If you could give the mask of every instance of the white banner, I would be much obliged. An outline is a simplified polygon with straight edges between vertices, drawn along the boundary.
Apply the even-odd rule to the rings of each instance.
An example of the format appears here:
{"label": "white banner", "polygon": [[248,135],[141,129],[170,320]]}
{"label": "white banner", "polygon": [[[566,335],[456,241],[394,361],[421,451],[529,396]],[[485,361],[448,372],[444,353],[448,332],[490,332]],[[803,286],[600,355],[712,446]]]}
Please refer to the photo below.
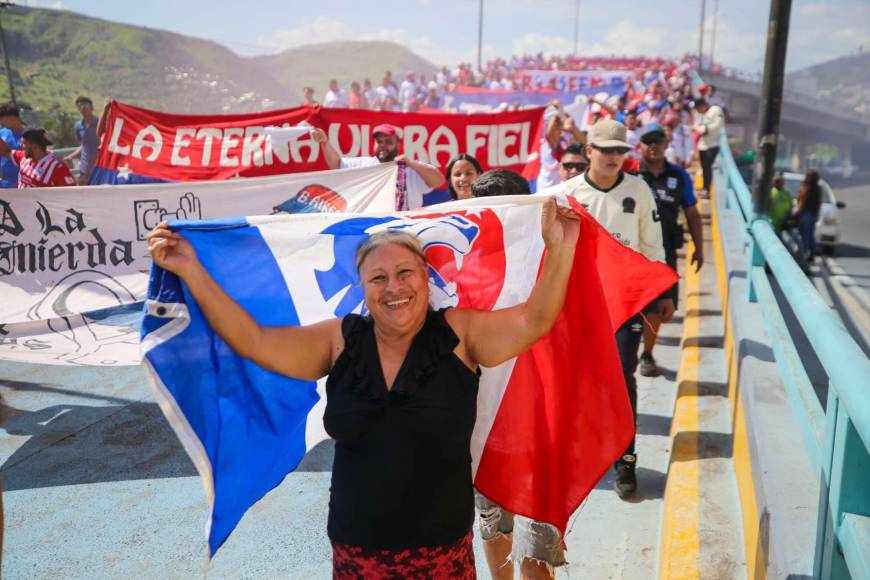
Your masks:
{"label": "white banner", "polygon": [[240,180],[116,186],[73,187],[56,189],[0,190],[0,360],[57,364],[113,365],[138,363],[138,327],[140,317],[134,309],[118,310],[119,306],[140,302],[145,296],[151,265],[145,236],[158,222],[176,219],[197,220],[280,213],[394,211],[397,165],[390,163],[366,168],[293,174]]}

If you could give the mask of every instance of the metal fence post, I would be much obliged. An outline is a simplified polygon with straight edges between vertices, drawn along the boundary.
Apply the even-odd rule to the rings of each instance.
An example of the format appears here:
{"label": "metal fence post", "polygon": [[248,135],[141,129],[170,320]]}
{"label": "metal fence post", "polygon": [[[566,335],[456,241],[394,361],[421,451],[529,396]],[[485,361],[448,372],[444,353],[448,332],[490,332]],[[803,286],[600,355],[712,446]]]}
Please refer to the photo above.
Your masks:
{"label": "metal fence post", "polygon": [[754,303],[758,301],[757,295],[753,281],[752,272],[755,267],[764,267],[766,263],[763,253],[759,244],[752,233],[752,224],[757,220],[764,220],[769,222],[769,218],[760,214],[754,218],[747,226],[747,233],[749,236],[749,243],[747,259],[747,302]]}
{"label": "metal fence post", "polygon": [[830,501],[831,477],[839,402],[835,389],[829,383],[825,411],[825,424],[823,436],[820,447],[820,457],[821,469],[819,474],[819,499],[817,515],[817,524],[815,554],[813,564],[813,578],[822,578],[822,568],[827,557],[827,553],[833,543],[833,531],[834,527],[830,519]]}
{"label": "metal fence post", "polygon": [[838,412],[830,482],[829,511],[833,538],[823,560],[821,577],[836,580],[844,580],[851,579],[843,554],[836,537],[841,527],[846,512],[870,517],[870,488],[866,480],[866,474],[870,472],[870,456],[853,423],[846,413]]}

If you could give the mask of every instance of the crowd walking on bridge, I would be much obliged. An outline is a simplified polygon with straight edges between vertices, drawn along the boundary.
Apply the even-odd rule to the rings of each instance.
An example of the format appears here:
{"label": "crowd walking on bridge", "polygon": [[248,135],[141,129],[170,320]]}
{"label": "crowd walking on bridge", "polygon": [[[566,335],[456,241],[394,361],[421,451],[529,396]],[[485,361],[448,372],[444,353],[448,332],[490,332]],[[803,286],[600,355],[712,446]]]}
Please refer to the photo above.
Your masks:
{"label": "crowd walking on bridge", "polygon": [[[334,578],[417,577],[474,578],[471,538],[475,514],[492,578],[513,578],[515,561],[523,578],[551,578],[566,561],[562,532],[550,523],[511,513],[473,488],[469,447],[474,424],[480,367],[493,367],[522,353],[549,331],[562,309],[580,229],[579,210],[558,206],[555,200],[571,198],[626,247],[674,269],[684,240],[681,212],[693,243],[687,266],[698,270],[704,265],[702,225],[691,172],[700,161],[704,180],[699,197],[707,197],[726,113],[712,86],[694,84],[685,63],[643,60],[624,93],[613,99],[591,100],[586,119],[577,120],[558,100],[547,106],[540,142],[541,170],[535,181],[503,169],[484,171],[481,163],[467,152],[452,158],[445,171],[402,154],[399,127],[384,123],[373,128],[373,157],[348,157],[335,150],[322,128],[310,131],[330,170],[395,162],[403,164],[404,209],[421,209],[428,191],[445,187],[452,200],[513,194],[551,196],[541,207],[541,236],[548,252],[528,301],[513,307],[490,311],[456,308],[435,311],[430,308],[427,258],[416,236],[391,230],[371,235],[357,247],[355,265],[365,296],[366,316],[353,314],[307,326],[263,328],[213,280],[188,241],[163,222],[149,233],[149,249],[155,264],[181,277],[219,336],[240,355],[273,372],[309,380],[326,379],[325,429],[336,441],[327,529],[332,545]],[[0,105],[0,151],[3,187],[51,187],[77,184],[66,164],[80,159],[80,184],[88,183],[105,129],[86,96],[75,100],[82,117],[75,129],[81,146],[62,160],[50,154],[51,140],[44,129],[25,127],[14,104]],[[632,413],[637,418],[637,373],[654,377],[661,372],[653,355],[659,325],[673,319],[679,291],[675,285],[622,325],[614,335]],[[471,83],[471,66],[461,65],[455,75],[445,68],[427,85],[411,71],[398,87],[387,74],[377,88],[353,83],[349,96],[332,81],[323,106],[391,109],[415,110],[423,86],[422,106],[436,108],[446,83]],[[616,493],[625,500],[637,493],[637,456],[634,438],[614,463]],[[799,196],[797,219],[808,232],[819,204],[810,178]],[[509,64],[496,60],[485,72],[485,89],[514,89]],[[600,62],[565,59],[536,64],[572,68],[600,66]],[[408,468],[415,453],[434,458],[425,468]],[[308,87],[304,98],[314,105],[314,90]]]}

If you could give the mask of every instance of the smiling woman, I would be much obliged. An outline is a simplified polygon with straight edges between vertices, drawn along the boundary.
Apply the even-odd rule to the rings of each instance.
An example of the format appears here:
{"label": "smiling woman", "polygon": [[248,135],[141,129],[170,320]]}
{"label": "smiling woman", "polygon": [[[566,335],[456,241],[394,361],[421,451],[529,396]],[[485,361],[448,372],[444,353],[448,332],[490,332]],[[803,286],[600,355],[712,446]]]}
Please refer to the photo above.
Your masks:
{"label": "smiling woman", "polygon": [[225,293],[198,260],[192,245],[162,223],[149,234],[149,247],[154,263],[182,278],[214,330],[237,353],[267,369],[292,377],[312,380],[327,376],[324,428],[336,441],[327,531],[333,546],[334,578],[427,576],[431,577],[474,578],[471,528],[474,516],[470,442],[475,423],[479,367],[493,367],[524,352],[549,331],[562,308],[580,229],[579,215],[549,200],[542,205],[541,232],[547,251],[537,282],[526,303],[494,311],[455,308],[433,311],[429,304],[429,269],[418,239],[411,234],[390,229],[373,234],[358,247],[356,263],[365,296],[366,316],[353,314],[301,327],[263,327]]}
{"label": "smiling woman", "polygon": [[460,154],[449,161],[446,171],[446,178],[448,186],[448,191],[453,199],[467,199],[473,196],[471,189],[472,184],[483,172],[482,166],[473,156],[466,154]]}

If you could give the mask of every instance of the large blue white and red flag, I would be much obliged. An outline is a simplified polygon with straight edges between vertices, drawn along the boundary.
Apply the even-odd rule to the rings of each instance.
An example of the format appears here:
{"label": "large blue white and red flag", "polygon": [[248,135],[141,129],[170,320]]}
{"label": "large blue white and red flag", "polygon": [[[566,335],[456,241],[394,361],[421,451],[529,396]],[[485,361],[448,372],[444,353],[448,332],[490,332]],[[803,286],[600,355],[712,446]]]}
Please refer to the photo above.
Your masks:
{"label": "large blue white and red flag", "polygon": [[[551,332],[524,354],[497,367],[482,369],[477,421],[472,444],[474,483],[480,491],[513,512],[554,524],[564,530],[570,516],[628,443],[634,429],[614,338],[615,329],[674,283],[677,275],[666,265],[652,262],[612,238],[597,222],[577,206],[584,220],[564,308]],[[540,233],[540,211],[546,197],[473,198],[427,211],[386,214],[315,214],[253,217],[222,221],[173,223],[172,228],[183,233],[215,280],[262,325],[302,325],[364,311],[363,292],[354,268],[354,252],[360,241],[373,232],[388,228],[408,229],[419,236],[430,264],[431,307],[465,307],[492,310],[525,302],[536,280],[545,250]],[[208,542],[213,555],[249,508],[296,467],[306,451],[327,437],[323,427],[324,383],[292,379],[265,370],[239,357],[214,333],[185,286],[173,273],[153,268],[141,336],[143,357],[157,400],[201,474],[212,509]]]}

